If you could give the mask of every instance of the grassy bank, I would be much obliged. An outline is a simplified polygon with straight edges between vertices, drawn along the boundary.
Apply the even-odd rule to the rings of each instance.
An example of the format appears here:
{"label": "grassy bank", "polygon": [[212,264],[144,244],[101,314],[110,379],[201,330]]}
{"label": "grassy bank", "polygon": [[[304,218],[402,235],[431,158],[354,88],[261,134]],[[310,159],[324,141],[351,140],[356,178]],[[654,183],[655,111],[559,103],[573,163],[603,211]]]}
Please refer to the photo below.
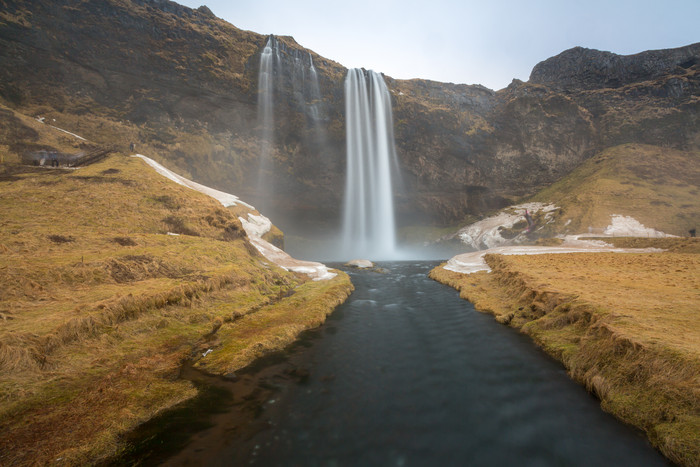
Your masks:
{"label": "grassy bank", "polygon": [[115,155],[100,163],[74,171],[5,165],[0,181],[0,327],[0,428],[5,434],[0,441],[0,465],[48,464],[57,460],[71,464],[92,463],[121,451],[124,434],[165,410],[197,394],[195,385],[178,377],[183,360],[191,359],[208,371],[223,374],[238,369],[267,352],[284,348],[301,330],[318,325],[353,289],[348,277],[340,272],[332,281],[312,282],[305,276],[283,270],[266,260],[251,246],[233,210],[222,207],[217,201],[165,179],[138,159]]}
{"label": "grassy bank", "polygon": [[644,430],[652,443],[670,459],[681,465],[698,465],[700,461],[700,327],[697,314],[700,301],[700,255],[679,253],[633,254],[585,253],[565,255],[506,256],[489,255],[485,257],[493,273],[458,274],[439,267],[430,272],[432,278],[458,289],[461,297],[471,301],[477,309],[493,314],[499,322],[510,325],[531,336],[535,342],[565,365],[570,375],[599,397],[603,408],[623,420]]}

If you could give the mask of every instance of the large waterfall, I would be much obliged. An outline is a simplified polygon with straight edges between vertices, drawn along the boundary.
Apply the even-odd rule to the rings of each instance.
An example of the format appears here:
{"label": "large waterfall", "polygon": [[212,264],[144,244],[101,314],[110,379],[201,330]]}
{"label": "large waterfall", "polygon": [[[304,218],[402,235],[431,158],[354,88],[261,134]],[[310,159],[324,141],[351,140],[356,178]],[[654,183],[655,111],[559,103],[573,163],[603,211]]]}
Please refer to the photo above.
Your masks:
{"label": "large waterfall", "polygon": [[395,223],[392,190],[392,169],[397,166],[390,95],[382,76],[372,70],[350,69],[345,80],[347,166],[343,229],[343,253],[347,258],[386,259],[396,259]]}

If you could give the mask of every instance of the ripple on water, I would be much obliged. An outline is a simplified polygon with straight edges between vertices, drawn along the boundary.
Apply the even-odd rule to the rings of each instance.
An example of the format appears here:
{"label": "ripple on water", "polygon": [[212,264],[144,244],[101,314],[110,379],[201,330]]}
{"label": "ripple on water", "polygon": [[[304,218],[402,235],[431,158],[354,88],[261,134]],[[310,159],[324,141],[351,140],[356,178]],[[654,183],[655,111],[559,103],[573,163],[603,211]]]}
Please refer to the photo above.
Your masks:
{"label": "ripple on water", "polygon": [[[426,277],[435,263],[393,263],[381,265],[391,271],[386,274],[362,272],[351,275],[356,289],[347,302],[330,317],[335,332],[323,333],[303,355],[310,374],[306,384],[288,388],[269,409],[270,427],[253,436],[250,441],[234,441],[221,449],[219,466],[238,458],[254,465],[602,465],[665,465],[666,461],[632,430],[601,411],[596,401],[567,377],[561,366],[535,347],[527,337],[499,324],[490,316],[477,312],[453,290]],[[250,453],[254,444],[266,447]]]}

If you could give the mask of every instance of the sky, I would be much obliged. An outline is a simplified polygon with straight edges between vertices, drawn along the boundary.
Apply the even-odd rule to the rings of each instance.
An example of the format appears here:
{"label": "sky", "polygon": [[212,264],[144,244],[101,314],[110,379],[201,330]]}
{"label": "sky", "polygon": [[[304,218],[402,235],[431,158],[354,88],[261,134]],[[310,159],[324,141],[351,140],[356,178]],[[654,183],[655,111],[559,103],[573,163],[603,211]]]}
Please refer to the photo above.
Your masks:
{"label": "sky", "polygon": [[506,87],[514,78],[527,81],[531,70],[537,63],[572,47],[579,46],[627,55],[647,50],[679,47],[700,41],[700,0],[536,0],[524,1],[502,0],[360,0],[337,2],[330,0],[175,0],[194,9],[204,4],[217,16],[240,28],[263,34],[290,35],[301,45],[348,68],[368,68],[398,79],[420,78],[452,83],[479,84],[495,90]]}

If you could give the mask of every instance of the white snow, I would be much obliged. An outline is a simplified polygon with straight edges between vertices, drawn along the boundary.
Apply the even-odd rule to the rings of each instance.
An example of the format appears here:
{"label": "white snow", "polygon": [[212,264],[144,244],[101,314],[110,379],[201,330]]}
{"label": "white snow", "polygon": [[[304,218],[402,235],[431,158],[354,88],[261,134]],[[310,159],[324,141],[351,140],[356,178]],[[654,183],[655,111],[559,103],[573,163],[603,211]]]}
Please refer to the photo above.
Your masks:
{"label": "white snow", "polygon": [[616,248],[611,245],[601,241],[580,240],[581,235],[566,236],[562,245],[554,247],[534,246],[507,246],[499,247],[457,255],[449,260],[444,268],[448,270],[460,273],[468,274],[480,271],[485,271],[490,272],[491,270],[484,260],[484,256],[488,254],[517,255],[579,253],[604,252],[626,253],[631,252],[659,252],[663,250],[653,248],[641,249],[634,249]]}
{"label": "white snow", "polygon": [[665,237],[675,237],[675,236],[650,228],[646,227],[637,220],[629,216],[615,214],[611,216],[611,224],[605,230],[603,234],[613,236],[648,237],[660,238]]}
{"label": "white snow", "polygon": [[336,276],[338,274],[330,272],[328,268],[322,263],[294,259],[290,255],[258,236],[249,234],[249,239],[259,252],[266,258],[284,269],[305,274],[312,278],[314,281],[327,280]]}
{"label": "white snow", "polygon": [[[248,213],[248,219],[238,217],[250,241],[263,256],[284,269],[306,274],[315,281],[331,279],[338,274],[333,273],[322,263],[298,260],[268,242],[261,237],[271,230],[272,222],[264,216]],[[203,193],[217,200],[226,207],[240,204],[254,211],[254,207],[240,200],[237,196],[213,189],[187,179],[173,172],[151,159],[143,155],[138,154],[131,157],[139,157],[156,170],[160,174],[179,184]]]}
{"label": "white snow", "polygon": [[[68,131],[46,123],[45,121],[45,117],[37,117],[36,120],[41,123],[45,124],[55,129],[68,134],[83,141],[87,141],[86,139],[76,134],[72,133]],[[55,119],[52,120],[55,122]]]}
{"label": "white snow", "polygon": [[[461,229],[457,234],[462,241],[475,249],[492,248],[505,244],[509,241],[500,235],[499,229],[502,227],[508,229],[518,222],[524,220],[524,214],[526,209],[533,213],[540,211],[547,213],[555,211],[558,207],[552,204],[546,205],[542,203],[528,203],[512,206],[500,212],[496,215],[479,221]],[[510,240],[510,242],[518,243],[518,238]],[[545,216],[545,220],[549,220],[549,216]]]}
{"label": "white snow", "polygon": [[83,141],[87,141],[86,139],[76,134],[72,133],[68,131],[54,126],[49,124],[48,126],[49,126],[55,129],[68,134],[74,137]]}
{"label": "white snow", "polygon": [[142,159],[159,173],[169,179],[179,184],[200,192],[205,194],[219,201],[224,207],[234,206],[240,204],[254,211],[254,207],[240,200],[237,196],[217,190],[208,187],[192,181],[171,171],[155,161],[141,154],[137,154],[131,157],[137,157]]}
{"label": "white snow", "polygon": [[254,236],[261,237],[271,230],[272,225],[271,221],[266,217],[262,215],[255,215],[251,213],[248,213],[248,220],[242,217],[238,217],[242,224],[246,233],[250,236]]}

